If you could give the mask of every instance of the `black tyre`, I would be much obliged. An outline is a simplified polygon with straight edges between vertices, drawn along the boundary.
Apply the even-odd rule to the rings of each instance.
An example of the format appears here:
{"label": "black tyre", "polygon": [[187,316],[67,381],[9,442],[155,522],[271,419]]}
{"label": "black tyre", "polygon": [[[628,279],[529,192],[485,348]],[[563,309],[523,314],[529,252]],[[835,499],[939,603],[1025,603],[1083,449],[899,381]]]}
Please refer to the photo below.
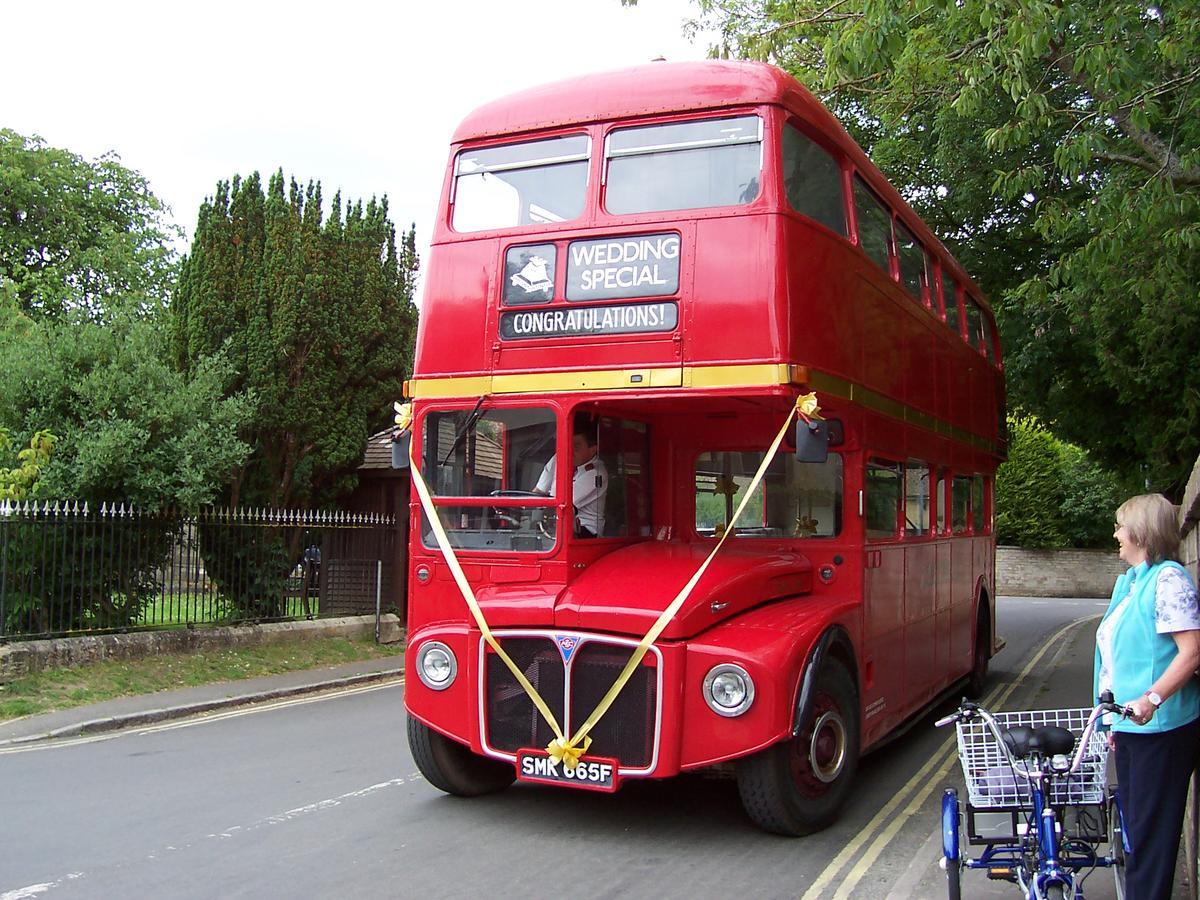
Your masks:
{"label": "black tyre", "polygon": [[414,760],[423,777],[436,788],[456,796],[471,797],[503,790],[515,780],[515,768],[510,764],[474,754],[466,747],[442,735],[410,716],[407,725],[408,742]]}
{"label": "black tyre", "polygon": [[1057,884],[1053,885],[1049,885],[1046,890],[1046,900],[1066,900],[1064,886]]}
{"label": "black tyre", "polygon": [[835,661],[827,661],[816,681],[811,709],[798,735],[738,762],[737,781],[743,806],[752,820],[765,831],[792,836],[805,835],[825,828],[835,821],[848,796],[857,766],[860,743],[859,707],[854,683],[844,666]]}
{"label": "black tyre", "polygon": [[982,599],[980,604],[976,630],[972,668],[965,688],[967,696],[973,699],[983,695],[988,673],[992,644],[990,615],[986,599]]}
{"label": "black tyre", "polygon": [[948,894],[949,900],[961,900],[961,864],[958,860],[953,861],[947,860],[947,864],[946,869]]}
{"label": "black tyre", "polygon": [[1126,867],[1125,840],[1119,805],[1115,796],[1109,802],[1109,833],[1110,855],[1112,859],[1112,868],[1115,884],[1115,895],[1118,900],[1124,900],[1126,893]]}

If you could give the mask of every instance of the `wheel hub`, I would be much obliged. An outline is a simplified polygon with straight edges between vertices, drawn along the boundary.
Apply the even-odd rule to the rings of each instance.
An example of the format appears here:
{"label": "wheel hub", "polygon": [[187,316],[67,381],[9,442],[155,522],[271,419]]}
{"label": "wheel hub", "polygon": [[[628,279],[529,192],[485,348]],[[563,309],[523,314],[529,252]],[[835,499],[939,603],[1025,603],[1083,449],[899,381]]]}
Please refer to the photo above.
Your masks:
{"label": "wheel hub", "polygon": [[845,724],[836,710],[830,710],[823,713],[814,724],[809,749],[809,757],[812,775],[819,781],[825,784],[834,782],[844,767],[846,760],[847,743]]}

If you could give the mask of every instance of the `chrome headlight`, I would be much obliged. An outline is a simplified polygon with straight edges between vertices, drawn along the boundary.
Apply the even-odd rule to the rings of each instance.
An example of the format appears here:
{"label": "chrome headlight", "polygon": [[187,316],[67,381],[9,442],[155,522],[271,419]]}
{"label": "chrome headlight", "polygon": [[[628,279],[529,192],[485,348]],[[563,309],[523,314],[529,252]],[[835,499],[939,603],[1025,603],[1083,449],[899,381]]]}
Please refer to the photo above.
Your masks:
{"label": "chrome headlight", "polygon": [[424,643],[418,653],[416,664],[417,674],[423,684],[433,690],[440,691],[449,687],[455,679],[457,672],[457,664],[455,656],[448,646],[438,641]]}
{"label": "chrome headlight", "polygon": [[711,710],[724,717],[736,717],[747,711],[752,704],[755,694],[753,681],[746,670],[738,665],[728,663],[717,665],[709,671],[704,680],[703,687],[704,698]]}

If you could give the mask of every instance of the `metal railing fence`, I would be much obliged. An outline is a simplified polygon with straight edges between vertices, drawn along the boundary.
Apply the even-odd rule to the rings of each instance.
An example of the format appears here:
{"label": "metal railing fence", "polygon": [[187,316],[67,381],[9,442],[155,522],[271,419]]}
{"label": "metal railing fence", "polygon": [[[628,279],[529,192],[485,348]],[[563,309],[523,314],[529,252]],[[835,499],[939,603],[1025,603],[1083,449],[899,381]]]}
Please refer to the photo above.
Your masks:
{"label": "metal railing fence", "polygon": [[389,515],[335,511],[208,508],[193,516],[173,510],[145,511],[124,503],[94,505],[72,501],[5,502],[0,503],[0,640],[161,628],[375,613],[378,595],[389,597],[399,573],[393,572],[395,520]]}

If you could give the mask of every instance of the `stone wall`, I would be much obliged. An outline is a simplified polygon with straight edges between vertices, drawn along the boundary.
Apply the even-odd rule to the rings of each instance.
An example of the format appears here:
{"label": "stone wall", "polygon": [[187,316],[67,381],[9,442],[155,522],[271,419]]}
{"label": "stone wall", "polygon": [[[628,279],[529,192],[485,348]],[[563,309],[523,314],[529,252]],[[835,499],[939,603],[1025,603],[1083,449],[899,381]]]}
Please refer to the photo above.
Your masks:
{"label": "stone wall", "polygon": [[996,569],[996,594],[1003,596],[1109,598],[1115,579],[1128,568],[1119,560],[1114,543],[1113,550],[1035,550],[1001,546],[997,548]]}
{"label": "stone wall", "polygon": [[[0,683],[50,668],[66,668],[108,659],[134,659],[164,653],[175,653],[261,645],[324,637],[365,638],[375,634],[375,615],[286,622],[189,629],[177,629],[17,642],[0,646]],[[380,620],[380,643],[392,643],[404,639],[404,629],[396,614],[384,614]]]}

